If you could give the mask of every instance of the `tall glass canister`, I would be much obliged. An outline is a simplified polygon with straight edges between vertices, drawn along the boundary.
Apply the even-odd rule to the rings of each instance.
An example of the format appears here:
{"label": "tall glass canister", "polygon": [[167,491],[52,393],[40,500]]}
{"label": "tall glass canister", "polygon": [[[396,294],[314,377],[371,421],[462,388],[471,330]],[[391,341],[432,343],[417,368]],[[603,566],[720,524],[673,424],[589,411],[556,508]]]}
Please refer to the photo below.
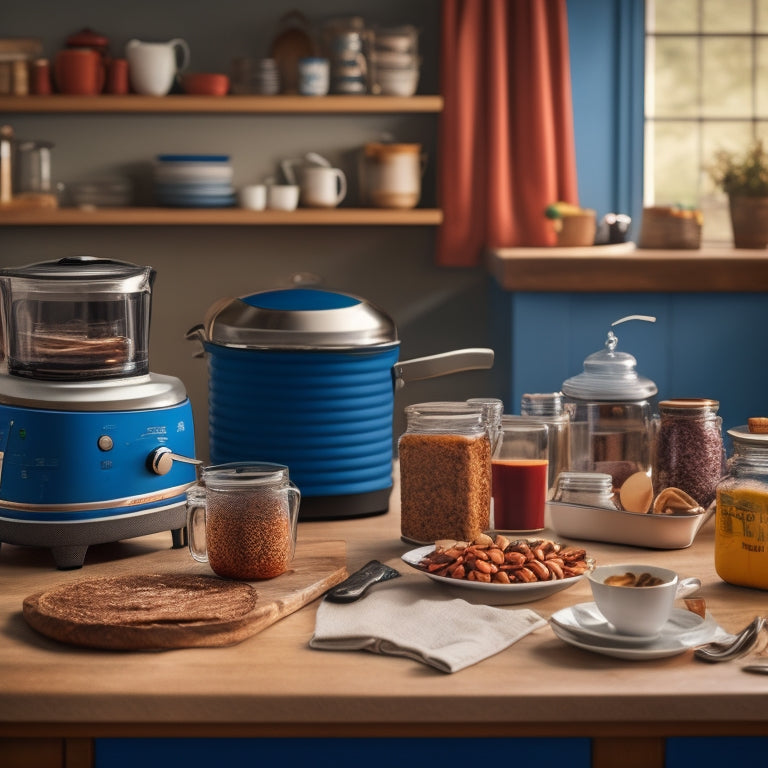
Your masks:
{"label": "tall glass canister", "polygon": [[717,400],[698,398],[681,398],[660,401],[659,406],[659,422],[655,441],[652,477],[655,495],[669,487],[681,489],[691,496],[698,504],[705,508],[714,501],[717,484],[722,479],[724,468],[724,448],[722,434],[722,420],[717,414],[720,405]]}
{"label": "tall glass canister", "polygon": [[471,541],[490,527],[491,481],[491,442],[483,408],[465,403],[436,402],[410,405],[405,408],[407,426],[398,443],[400,469],[401,537],[411,543],[426,544],[442,539]]}
{"label": "tall glass canister", "polygon": [[570,416],[565,407],[564,396],[560,391],[552,393],[531,393],[523,394],[521,401],[521,415],[547,424],[549,428],[548,438],[549,454],[548,483],[548,499],[553,495],[558,475],[570,467],[570,439],[569,428]]}

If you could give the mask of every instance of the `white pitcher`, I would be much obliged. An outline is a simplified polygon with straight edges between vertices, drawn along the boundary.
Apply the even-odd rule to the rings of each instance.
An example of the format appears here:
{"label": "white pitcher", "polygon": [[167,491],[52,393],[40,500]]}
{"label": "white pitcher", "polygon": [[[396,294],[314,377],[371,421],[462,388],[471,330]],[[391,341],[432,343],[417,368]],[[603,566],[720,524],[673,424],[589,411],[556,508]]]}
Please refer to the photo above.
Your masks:
{"label": "white pitcher", "polygon": [[128,62],[130,82],[136,92],[143,95],[164,96],[170,91],[176,75],[188,67],[190,60],[190,51],[187,42],[179,37],[164,43],[150,43],[133,39],[128,42],[125,49]]}

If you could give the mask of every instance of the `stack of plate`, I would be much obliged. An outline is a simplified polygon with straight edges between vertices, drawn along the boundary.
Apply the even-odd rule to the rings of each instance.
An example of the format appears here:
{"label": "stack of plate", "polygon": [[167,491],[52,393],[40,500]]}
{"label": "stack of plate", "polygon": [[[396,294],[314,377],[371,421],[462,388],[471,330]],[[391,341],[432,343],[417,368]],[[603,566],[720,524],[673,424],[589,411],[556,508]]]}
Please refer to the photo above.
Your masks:
{"label": "stack of plate", "polygon": [[255,93],[263,95],[274,95],[279,93],[281,87],[279,71],[277,61],[272,58],[265,58],[257,61],[252,77],[252,86]]}
{"label": "stack of plate", "polygon": [[235,191],[232,185],[233,169],[227,155],[159,155],[154,166],[154,191],[156,201],[159,205],[181,207],[232,207],[235,203]]}

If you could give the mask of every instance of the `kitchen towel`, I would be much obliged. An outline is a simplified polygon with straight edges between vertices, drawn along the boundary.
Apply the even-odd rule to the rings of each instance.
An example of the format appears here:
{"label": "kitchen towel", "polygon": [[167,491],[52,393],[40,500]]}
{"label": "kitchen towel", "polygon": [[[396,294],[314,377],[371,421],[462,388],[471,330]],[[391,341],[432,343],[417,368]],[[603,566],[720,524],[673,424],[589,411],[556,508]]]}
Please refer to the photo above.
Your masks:
{"label": "kitchen towel", "polygon": [[448,673],[456,672],[496,654],[531,632],[547,625],[546,621],[531,609],[513,610],[475,604],[441,595],[432,584],[399,579],[377,585],[355,603],[339,604],[323,600],[318,609],[314,634],[310,641],[310,648],[326,650],[364,650],[382,654],[408,657]]}

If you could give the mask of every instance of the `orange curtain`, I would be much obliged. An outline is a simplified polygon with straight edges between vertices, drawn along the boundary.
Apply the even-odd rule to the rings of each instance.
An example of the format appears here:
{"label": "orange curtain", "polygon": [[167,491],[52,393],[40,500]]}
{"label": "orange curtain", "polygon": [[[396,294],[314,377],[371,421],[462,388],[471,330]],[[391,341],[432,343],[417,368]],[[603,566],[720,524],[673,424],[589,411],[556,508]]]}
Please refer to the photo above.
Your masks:
{"label": "orange curtain", "polygon": [[545,206],[557,201],[578,202],[567,26],[566,0],[443,0],[440,77],[445,106],[440,120],[439,173],[440,204],[445,218],[437,239],[437,263],[444,266],[473,266],[481,263],[483,248],[554,245],[555,237],[550,221],[544,218]]}

